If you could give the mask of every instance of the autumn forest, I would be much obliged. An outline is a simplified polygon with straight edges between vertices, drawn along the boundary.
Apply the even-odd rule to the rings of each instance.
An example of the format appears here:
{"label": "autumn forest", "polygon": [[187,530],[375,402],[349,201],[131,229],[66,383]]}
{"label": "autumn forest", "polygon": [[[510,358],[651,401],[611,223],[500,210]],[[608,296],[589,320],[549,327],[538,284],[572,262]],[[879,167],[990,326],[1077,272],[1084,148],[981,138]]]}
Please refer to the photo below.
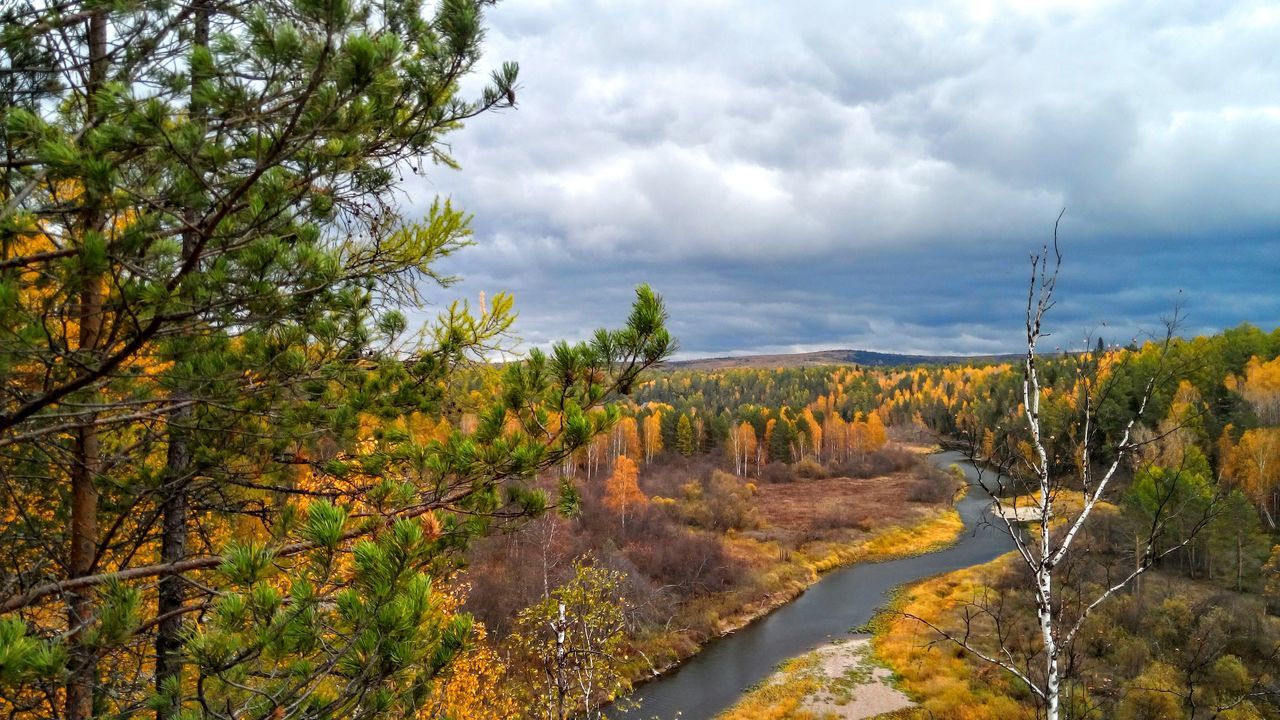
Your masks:
{"label": "autumn forest", "polygon": [[[512,293],[458,294],[457,261],[490,241],[485,218],[413,179],[468,171],[453,142],[520,119],[526,92],[517,63],[488,60],[490,0],[113,0],[0,2],[0,716],[8,718],[594,720],[600,718],[1068,718],[1280,720],[1280,331],[1248,325],[1188,333],[1173,315],[1164,331],[1120,342],[1095,335],[1067,350],[1045,342],[1067,291],[1056,283],[1073,258],[1068,238],[1033,239],[1030,274],[1004,354],[787,362],[784,355],[745,355],[722,367],[680,362],[682,317],[658,274],[633,284],[605,329],[582,330],[576,308],[564,308],[557,341],[528,340]],[[743,333],[738,348],[768,345]]]}

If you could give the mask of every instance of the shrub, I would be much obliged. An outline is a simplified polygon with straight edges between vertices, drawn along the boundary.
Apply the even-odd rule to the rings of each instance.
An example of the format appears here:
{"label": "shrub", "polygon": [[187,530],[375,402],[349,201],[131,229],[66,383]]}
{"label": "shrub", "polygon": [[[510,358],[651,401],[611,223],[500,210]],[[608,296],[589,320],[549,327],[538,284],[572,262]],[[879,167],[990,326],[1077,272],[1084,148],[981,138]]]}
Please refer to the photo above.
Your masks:
{"label": "shrub", "polygon": [[674,503],[661,504],[683,521],[695,526],[721,531],[753,528],[759,526],[759,519],[751,499],[755,495],[756,486],[734,475],[714,469],[706,483],[694,479],[681,486],[679,496]]}
{"label": "shrub", "polygon": [[1129,684],[1124,697],[1117,709],[1117,720],[1173,720],[1186,717],[1179,694],[1182,690],[1177,671],[1166,663],[1154,662]]}
{"label": "shrub", "polygon": [[935,468],[920,468],[917,474],[918,478],[908,491],[907,498],[910,502],[939,503],[949,501],[954,495],[956,487],[956,480],[952,474]]}
{"label": "shrub", "polygon": [[819,479],[827,476],[827,472],[823,466],[814,460],[806,457],[795,464],[793,470],[795,475],[801,478],[812,479]]}
{"label": "shrub", "polygon": [[922,464],[920,458],[909,450],[893,445],[887,445],[876,451],[854,455],[844,462],[833,463],[829,469],[830,475],[854,478],[870,478],[910,469]]}
{"label": "shrub", "polygon": [[786,483],[793,482],[796,477],[791,467],[785,463],[779,462],[773,462],[765,465],[761,470],[760,474],[762,481],[770,483]]}

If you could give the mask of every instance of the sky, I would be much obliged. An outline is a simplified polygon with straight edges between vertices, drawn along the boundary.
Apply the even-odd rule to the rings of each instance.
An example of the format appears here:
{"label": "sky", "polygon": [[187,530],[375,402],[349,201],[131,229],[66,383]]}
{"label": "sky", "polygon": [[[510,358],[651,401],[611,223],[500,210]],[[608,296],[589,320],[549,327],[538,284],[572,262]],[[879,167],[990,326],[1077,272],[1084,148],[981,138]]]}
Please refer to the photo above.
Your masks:
{"label": "sky", "polygon": [[[585,338],[596,328],[622,325],[637,283],[647,282],[666,299],[681,357],[839,348],[965,354],[1019,351],[1030,253],[1051,239],[1058,212],[1063,265],[1057,305],[1047,321],[1057,347],[1076,347],[1087,334],[1127,343],[1181,306],[1183,335],[1210,332],[1247,321],[1270,331],[1280,318],[1280,5],[1248,2],[911,2],[708,2],[507,0],[488,10],[484,72],[508,59],[521,64],[516,109],[481,116],[447,138],[461,171],[436,166],[403,186],[406,213],[421,215],[437,195],[474,214],[475,243],[439,267],[463,279],[451,288],[426,290],[433,303],[510,291],[520,314],[515,330],[525,347]],[[464,89],[478,95],[479,77]]]}

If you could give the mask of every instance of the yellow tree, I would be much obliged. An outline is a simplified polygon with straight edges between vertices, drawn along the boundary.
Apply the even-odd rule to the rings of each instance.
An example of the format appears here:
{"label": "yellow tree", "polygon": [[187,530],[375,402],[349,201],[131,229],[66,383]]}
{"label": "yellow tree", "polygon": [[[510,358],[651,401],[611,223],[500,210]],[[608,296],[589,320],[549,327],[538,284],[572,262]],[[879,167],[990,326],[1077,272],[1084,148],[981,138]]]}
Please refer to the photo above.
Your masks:
{"label": "yellow tree", "polygon": [[1264,363],[1255,357],[1250,360],[1245,369],[1245,376],[1237,380],[1237,386],[1240,393],[1251,406],[1262,422],[1268,425],[1280,424],[1280,357]]}
{"label": "yellow tree", "polygon": [[1280,509],[1280,428],[1261,428],[1245,431],[1232,454],[1230,465],[1236,482],[1245,494],[1257,504],[1271,528],[1276,529],[1276,516]]}
{"label": "yellow tree", "polygon": [[613,471],[606,483],[604,503],[609,508],[618,513],[624,526],[629,513],[648,504],[648,499],[638,485],[638,468],[632,460],[624,455],[616,457]]}
{"label": "yellow tree", "polygon": [[983,458],[990,460],[995,458],[996,449],[996,442],[994,433],[990,428],[986,428],[983,433],[982,448],[981,453]]}
{"label": "yellow tree", "polygon": [[802,422],[804,423],[807,436],[809,443],[809,450],[820,463],[822,459],[823,437],[823,430],[821,425],[817,421],[812,411],[806,408],[802,415]]}
{"label": "yellow tree", "polygon": [[1264,578],[1264,596],[1275,609],[1280,610],[1280,545],[1275,545],[1272,549],[1269,559],[1262,569]]}
{"label": "yellow tree", "polygon": [[859,414],[850,424],[849,431],[850,439],[849,443],[851,451],[861,454],[865,454],[868,450],[870,431],[868,422]]}
{"label": "yellow tree", "polygon": [[1203,413],[1201,396],[1194,386],[1184,380],[1179,384],[1166,417],[1153,429],[1138,427],[1134,432],[1136,449],[1133,456],[1136,466],[1152,464],[1164,467],[1179,467],[1188,449],[1197,445],[1198,436],[1204,433],[1201,417]]}
{"label": "yellow tree", "polygon": [[874,452],[884,447],[887,442],[887,432],[878,412],[873,412],[868,415],[866,422],[865,439],[865,445],[864,450],[867,452]]}
{"label": "yellow tree", "polygon": [[824,418],[823,427],[823,440],[829,457],[844,460],[848,459],[850,436],[850,430],[848,425],[839,414],[833,410]]}
{"label": "yellow tree", "polygon": [[586,467],[586,476],[589,481],[594,478],[596,471],[607,458],[609,451],[610,440],[607,434],[595,437],[592,442],[587,446],[585,455]]}
{"label": "yellow tree", "polygon": [[637,420],[632,416],[625,416],[620,420],[615,429],[615,442],[614,455],[625,455],[635,460],[641,456],[641,445]]}
{"label": "yellow tree", "polygon": [[661,431],[661,416],[660,412],[655,411],[644,418],[642,426],[643,432],[643,448],[644,462],[649,463],[662,449],[663,445]]}
{"label": "yellow tree", "polygon": [[[472,640],[440,677],[432,685],[427,699],[417,713],[419,720],[432,720],[438,718],[449,718],[453,720],[506,720],[517,715],[517,708],[513,699],[503,690],[507,680],[507,668],[495,648],[488,643],[484,626],[477,622],[472,627]],[[456,592],[441,592],[438,597],[441,609],[451,613],[460,611]]]}
{"label": "yellow tree", "polygon": [[754,427],[749,423],[745,421],[731,431],[728,446],[734,462],[735,474],[742,476],[746,474],[748,464],[755,458],[757,449],[757,440]]}

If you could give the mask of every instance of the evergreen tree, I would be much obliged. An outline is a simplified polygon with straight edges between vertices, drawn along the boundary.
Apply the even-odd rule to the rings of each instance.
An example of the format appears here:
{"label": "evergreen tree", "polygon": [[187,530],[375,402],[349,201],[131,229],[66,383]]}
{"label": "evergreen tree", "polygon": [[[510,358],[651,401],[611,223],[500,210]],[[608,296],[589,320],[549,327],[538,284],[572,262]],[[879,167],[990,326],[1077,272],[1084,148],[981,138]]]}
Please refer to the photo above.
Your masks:
{"label": "evergreen tree", "polygon": [[679,453],[687,457],[692,456],[696,449],[692,425],[687,415],[680,414],[676,429],[676,433],[675,446]]}
{"label": "evergreen tree", "polygon": [[0,16],[3,172],[0,182],[0,448],[6,506],[0,531],[0,566],[9,582],[0,593],[0,656],[6,657],[4,711],[11,717],[178,715],[358,717],[411,713],[431,695],[434,679],[470,642],[469,618],[440,604],[432,580],[466,541],[496,521],[542,511],[548,500],[529,480],[606,430],[618,416],[605,403],[670,350],[660,299],[642,287],[626,328],[495,371],[466,370],[504,337],[512,321],[510,298],[500,296],[478,314],[453,305],[419,335],[395,306],[419,306],[423,280],[446,284],[435,263],[469,242],[468,216],[440,202],[420,222],[405,221],[390,200],[403,169],[451,163],[443,137],[470,117],[514,103],[515,65],[505,65],[474,101],[458,97],[458,85],[479,59],[485,1],[371,0],[338,3],[157,0],[145,3],[10,3]]}
{"label": "evergreen tree", "polygon": [[769,435],[769,457],[772,462],[789,463],[793,461],[792,444],[796,437],[795,426],[784,418],[779,420],[774,426],[772,431]]}

